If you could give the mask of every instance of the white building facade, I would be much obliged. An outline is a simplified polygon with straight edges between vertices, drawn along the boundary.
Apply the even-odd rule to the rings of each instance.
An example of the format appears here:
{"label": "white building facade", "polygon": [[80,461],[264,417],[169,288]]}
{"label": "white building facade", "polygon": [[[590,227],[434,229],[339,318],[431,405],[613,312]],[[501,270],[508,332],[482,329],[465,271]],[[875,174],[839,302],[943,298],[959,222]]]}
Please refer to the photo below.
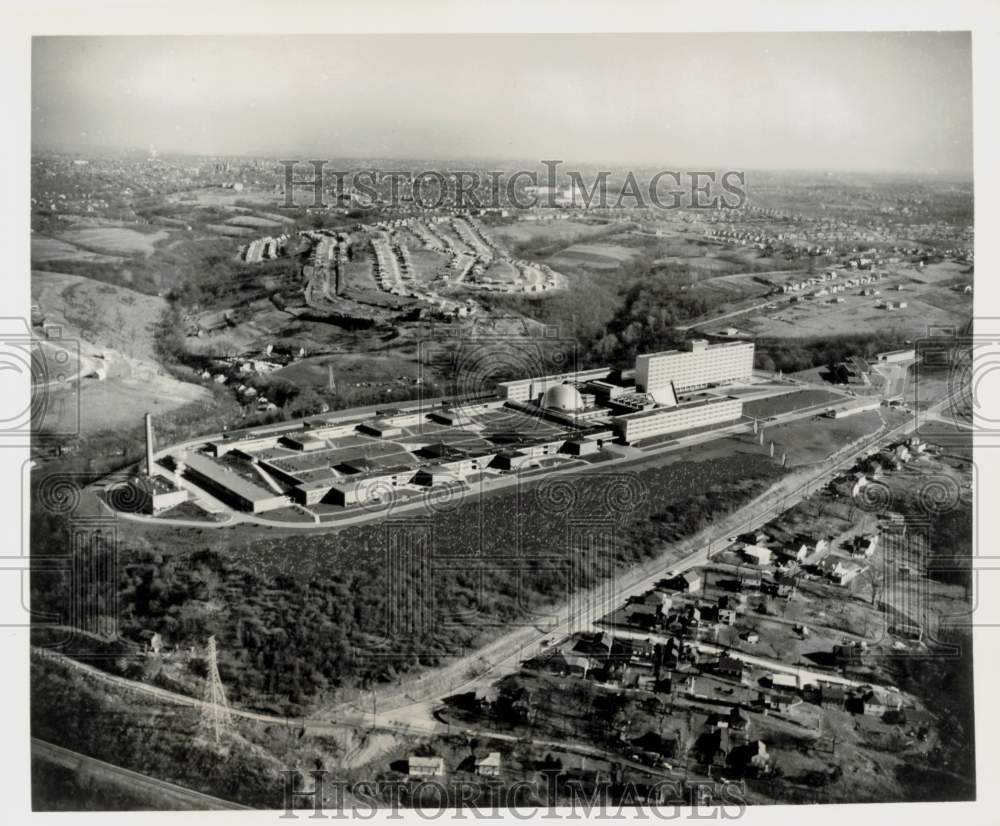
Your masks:
{"label": "white building facade", "polygon": [[715,384],[749,380],[752,375],[754,354],[754,344],[750,342],[729,342],[711,345],[704,340],[693,340],[688,343],[690,349],[684,351],[676,350],[638,356],[636,360],[636,387],[650,394],[672,382],[676,392],[683,393]]}

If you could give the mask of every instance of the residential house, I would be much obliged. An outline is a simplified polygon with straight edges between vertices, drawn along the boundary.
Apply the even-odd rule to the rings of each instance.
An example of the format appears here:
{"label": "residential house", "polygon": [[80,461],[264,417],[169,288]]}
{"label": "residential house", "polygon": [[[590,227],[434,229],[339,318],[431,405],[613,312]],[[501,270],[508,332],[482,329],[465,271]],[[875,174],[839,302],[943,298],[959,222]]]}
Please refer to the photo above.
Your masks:
{"label": "residential house", "polygon": [[885,512],[881,530],[885,533],[901,536],[906,535],[907,526],[906,519],[904,515],[897,512]]}
{"label": "residential house", "polygon": [[842,709],[844,707],[848,694],[846,687],[840,684],[827,682],[820,682],[820,700],[823,705],[827,705]]}
{"label": "residential house", "polygon": [[731,756],[730,763],[748,773],[759,774],[767,773],[770,769],[771,763],[771,758],[767,751],[766,744],[760,740],[756,740],[734,750]]}
{"label": "residential house", "polygon": [[890,711],[898,711],[902,706],[902,702],[898,693],[876,688],[871,688],[860,695],[863,713],[872,716],[881,716]]}
{"label": "residential house", "polygon": [[792,545],[784,549],[782,553],[787,558],[799,564],[804,563],[809,554],[809,545],[804,542],[797,542]]}
{"label": "residential house", "polygon": [[501,691],[494,707],[498,718],[511,722],[527,722],[531,714],[532,702],[532,695],[529,689],[518,687],[511,690]]}
{"label": "residential house", "polygon": [[590,666],[589,658],[572,654],[564,655],[565,668],[563,673],[567,675],[573,675],[586,677]]}
{"label": "residential house", "polygon": [[410,756],[408,759],[408,775],[411,777],[440,777],[445,775],[445,764],[443,758],[439,757],[430,757]]}
{"label": "residential house", "polygon": [[710,734],[704,756],[707,764],[716,769],[723,769],[728,766],[731,747],[731,737],[728,728],[719,728]]}
{"label": "residential house", "polygon": [[856,537],[855,538],[851,551],[852,556],[856,558],[870,559],[874,554],[877,548],[879,538],[878,534],[870,534]]}
{"label": "residential house", "polygon": [[731,609],[737,613],[745,613],[747,605],[747,599],[746,594],[738,593],[736,594],[726,594],[719,597],[718,602],[719,607]]}
{"label": "residential house", "polygon": [[763,546],[755,545],[748,545],[743,547],[742,554],[751,564],[759,566],[766,566],[771,564],[773,553],[771,549]]}
{"label": "residential house", "polygon": [[737,739],[746,740],[749,735],[751,724],[750,717],[737,706],[733,706],[728,717],[728,727],[733,737]]}
{"label": "residential house", "polygon": [[861,572],[861,568],[852,563],[832,557],[828,557],[820,562],[818,566],[820,572],[835,584],[841,586],[845,586],[851,582]]}
{"label": "residential house", "polygon": [[475,767],[475,773],[480,776],[489,777],[500,777],[502,770],[502,765],[501,754],[498,752],[491,752],[485,757],[476,760]]}
{"label": "residential house", "polygon": [[832,655],[835,663],[838,667],[859,666],[862,664],[862,658],[865,652],[865,646],[861,643],[846,642],[842,644],[834,645],[832,651]]}
{"label": "residential house", "polygon": [[772,539],[768,534],[761,531],[742,534],[737,538],[745,545],[764,545]]}
{"label": "residential house", "polygon": [[684,572],[676,581],[678,589],[687,593],[695,593],[700,591],[703,586],[703,578],[700,572],[692,570]]}
{"label": "residential house", "polygon": [[750,721],[748,716],[735,705],[727,714],[717,713],[710,714],[706,719],[705,728],[711,731],[722,729],[728,729],[732,736],[739,736],[744,739],[749,729]]}
{"label": "residential house", "polygon": [[612,648],[612,657],[616,654],[620,644],[623,651],[631,661],[651,661],[653,657],[657,644],[648,638],[642,640],[632,639],[619,639],[614,640]]}
{"label": "residential house", "polygon": [[582,633],[577,636],[574,646],[572,648],[572,653],[599,659],[606,658],[610,653],[610,647],[604,640],[604,636],[603,632],[595,632],[593,633]]}
{"label": "residential house", "polygon": [[162,647],[162,638],[160,634],[144,628],[139,634],[139,640],[143,645],[143,649],[145,653],[156,655],[160,654]]}
{"label": "residential house", "polygon": [[817,565],[829,552],[830,547],[828,539],[820,539],[812,543],[807,543],[807,552],[806,556],[802,561],[802,565],[812,566]]}
{"label": "residential house", "polygon": [[645,628],[650,628],[658,625],[662,623],[664,616],[657,605],[652,605],[642,602],[628,604],[625,609],[625,618],[627,623],[641,626]]}
{"label": "residential house", "polygon": [[656,690],[658,680],[654,674],[651,667],[644,667],[636,665],[630,665],[625,670],[623,675],[621,684],[623,688],[647,691],[652,691]]}
{"label": "residential house", "polygon": [[647,730],[644,734],[632,740],[631,745],[637,753],[660,763],[674,758],[677,753],[677,740],[673,738],[667,738],[655,731]]}
{"label": "residential house", "polygon": [[719,659],[714,668],[715,673],[721,677],[723,677],[741,682],[745,682],[747,669],[746,664],[741,660],[723,653]]}
{"label": "residential house", "polygon": [[499,699],[500,693],[499,689],[495,686],[490,685],[477,688],[474,693],[473,701],[478,708],[482,710],[489,710],[493,708]]}
{"label": "residential house", "polygon": [[666,615],[672,607],[672,600],[669,595],[661,591],[655,589],[645,594],[636,601],[659,608],[662,614]]}
{"label": "residential house", "polygon": [[722,625],[732,626],[736,624],[737,618],[737,613],[735,609],[727,606],[720,605],[716,606],[716,614],[717,622]]}
{"label": "residential house", "polygon": [[770,680],[771,686],[775,689],[787,691],[797,691],[799,687],[798,675],[794,674],[780,672],[770,673]]}
{"label": "residential house", "polygon": [[689,629],[697,629],[701,627],[703,622],[702,610],[700,606],[692,605],[687,608],[686,615],[686,623]]}
{"label": "residential house", "polygon": [[786,691],[773,691],[769,692],[760,692],[758,696],[757,704],[761,711],[765,712],[773,710],[779,713],[786,713],[795,706],[801,704],[802,700],[797,694]]}

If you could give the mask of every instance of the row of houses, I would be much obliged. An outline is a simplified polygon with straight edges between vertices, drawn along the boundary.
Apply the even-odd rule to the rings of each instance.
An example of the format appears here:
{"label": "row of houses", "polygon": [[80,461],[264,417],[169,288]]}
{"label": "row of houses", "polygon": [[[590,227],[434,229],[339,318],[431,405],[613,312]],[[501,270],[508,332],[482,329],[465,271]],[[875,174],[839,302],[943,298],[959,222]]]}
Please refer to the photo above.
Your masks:
{"label": "row of houses", "polygon": [[[407,760],[407,773],[410,778],[438,778],[446,776],[447,768],[444,758],[439,756],[428,756],[410,755]],[[479,776],[484,777],[496,778],[502,776],[503,762],[501,752],[490,752],[484,755],[473,756],[464,767]]]}
{"label": "row of houses", "polygon": [[266,236],[252,241],[240,250],[241,259],[248,263],[259,263],[263,260],[272,260],[280,257],[288,238],[287,233],[277,237]]}

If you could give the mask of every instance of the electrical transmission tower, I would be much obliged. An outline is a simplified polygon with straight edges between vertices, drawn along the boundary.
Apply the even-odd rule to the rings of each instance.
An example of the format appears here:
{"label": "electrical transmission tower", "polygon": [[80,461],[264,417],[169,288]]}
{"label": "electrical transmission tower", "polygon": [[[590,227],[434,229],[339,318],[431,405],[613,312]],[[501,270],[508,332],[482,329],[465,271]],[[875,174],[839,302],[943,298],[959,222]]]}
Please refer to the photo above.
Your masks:
{"label": "electrical transmission tower", "polygon": [[216,641],[214,636],[209,636],[206,654],[206,663],[207,671],[205,695],[205,704],[202,708],[202,727],[213,735],[216,746],[220,745],[222,728],[231,724],[232,720],[230,711],[218,669]]}

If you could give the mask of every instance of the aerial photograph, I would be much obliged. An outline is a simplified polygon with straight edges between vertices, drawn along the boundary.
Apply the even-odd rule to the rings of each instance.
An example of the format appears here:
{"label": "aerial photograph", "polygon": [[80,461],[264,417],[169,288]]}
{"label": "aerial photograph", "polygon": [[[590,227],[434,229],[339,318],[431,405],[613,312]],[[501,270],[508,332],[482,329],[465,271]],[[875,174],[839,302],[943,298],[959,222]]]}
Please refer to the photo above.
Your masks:
{"label": "aerial photograph", "polygon": [[454,811],[539,813],[557,807],[745,809],[775,805],[976,801],[976,746],[973,676],[974,412],[973,44],[970,32],[34,36],[31,45],[30,249],[31,445],[24,480],[30,515],[30,771],[35,812],[259,810],[296,817]]}

